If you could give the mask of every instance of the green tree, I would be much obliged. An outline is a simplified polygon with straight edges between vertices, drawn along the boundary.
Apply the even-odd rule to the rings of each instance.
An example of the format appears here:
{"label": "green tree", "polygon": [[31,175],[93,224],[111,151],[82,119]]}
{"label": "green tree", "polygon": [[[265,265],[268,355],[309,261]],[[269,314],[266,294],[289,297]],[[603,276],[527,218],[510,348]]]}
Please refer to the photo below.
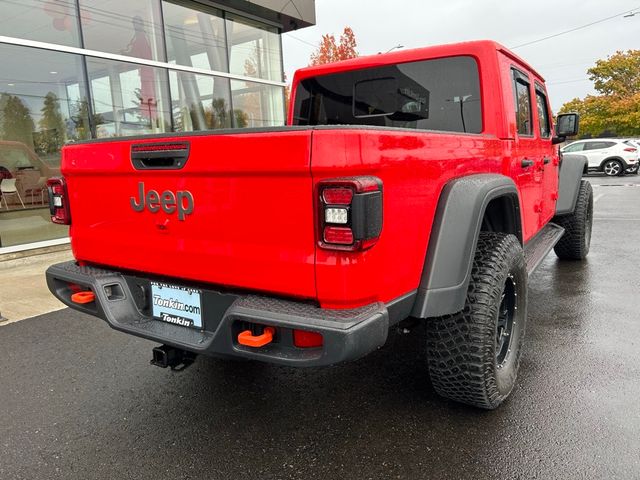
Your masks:
{"label": "green tree", "polygon": [[[87,99],[82,99],[73,106],[71,117],[74,127],[72,135],[72,140],[85,140],[91,138],[91,131],[89,121],[89,107]],[[93,125],[99,125],[105,123],[101,114],[93,114],[92,118],[93,120]]]}
{"label": "green tree", "polygon": [[48,92],[45,97],[43,106],[41,110],[42,116],[38,123],[38,125],[41,130],[38,143],[38,150],[45,154],[49,154],[58,152],[64,144],[66,139],[66,129],[65,122],[60,109],[60,104],[58,96],[52,92]]}
{"label": "green tree", "polygon": [[28,108],[19,97],[5,93],[0,94],[0,136],[1,140],[17,141],[22,143],[33,149],[33,134],[35,127],[31,114]]}
{"label": "green tree", "polygon": [[231,112],[228,108],[227,103],[224,98],[214,98],[211,103],[211,105],[206,108],[204,113],[206,122],[206,127],[209,129],[231,128]]}
{"label": "green tree", "polygon": [[561,107],[560,113],[575,111],[581,114],[581,125],[580,129],[582,135],[595,137],[604,135],[635,136],[640,136],[640,50],[630,50],[626,52],[618,52],[604,60],[598,60],[594,66],[588,70],[589,77],[599,95],[588,95],[583,99],[575,98]]}

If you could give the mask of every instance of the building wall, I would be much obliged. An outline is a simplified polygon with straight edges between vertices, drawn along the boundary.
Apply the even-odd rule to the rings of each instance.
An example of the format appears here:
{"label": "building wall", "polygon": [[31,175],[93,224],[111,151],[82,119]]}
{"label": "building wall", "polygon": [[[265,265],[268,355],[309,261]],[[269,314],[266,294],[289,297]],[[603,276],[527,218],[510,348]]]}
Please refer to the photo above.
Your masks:
{"label": "building wall", "polygon": [[[66,142],[97,138],[224,128],[239,128],[283,125],[285,121],[283,72],[280,33],[285,27],[275,20],[290,21],[278,12],[258,9],[244,1],[195,2],[151,0],[0,0],[0,171],[2,198],[0,209],[0,253],[10,247],[66,237],[67,228],[49,223],[46,192],[43,188],[46,178],[59,172],[61,148]],[[266,18],[262,21],[258,17],[262,10]],[[213,8],[228,5],[234,8]]]}

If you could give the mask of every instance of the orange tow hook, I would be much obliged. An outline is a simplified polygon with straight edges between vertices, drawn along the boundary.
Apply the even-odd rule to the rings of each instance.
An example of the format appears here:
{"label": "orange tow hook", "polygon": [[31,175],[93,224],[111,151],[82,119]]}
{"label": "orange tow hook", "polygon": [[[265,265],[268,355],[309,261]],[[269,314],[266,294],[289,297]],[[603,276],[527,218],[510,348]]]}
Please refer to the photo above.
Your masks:
{"label": "orange tow hook", "polygon": [[246,330],[242,332],[238,335],[238,343],[244,346],[255,348],[259,348],[267,345],[272,342],[275,334],[275,327],[265,327],[262,335],[254,336],[250,330]]}
{"label": "orange tow hook", "polygon": [[73,303],[80,304],[85,304],[90,303],[95,301],[95,294],[91,291],[81,291],[71,295],[71,299]]}

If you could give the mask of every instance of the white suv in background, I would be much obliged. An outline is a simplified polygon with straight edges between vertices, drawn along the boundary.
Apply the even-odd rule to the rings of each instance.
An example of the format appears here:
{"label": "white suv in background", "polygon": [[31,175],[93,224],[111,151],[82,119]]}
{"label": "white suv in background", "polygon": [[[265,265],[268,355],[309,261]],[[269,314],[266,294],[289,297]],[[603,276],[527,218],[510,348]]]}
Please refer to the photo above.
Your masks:
{"label": "white suv in background", "polygon": [[623,139],[589,139],[574,142],[560,149],[562,153],[576,153],[586,156],[588,160],[588,170],[602,172],[609,176],[623,175],[625,172],[632,173],[637,173],[638,169],[638,148],[637,144],[631,141]]}

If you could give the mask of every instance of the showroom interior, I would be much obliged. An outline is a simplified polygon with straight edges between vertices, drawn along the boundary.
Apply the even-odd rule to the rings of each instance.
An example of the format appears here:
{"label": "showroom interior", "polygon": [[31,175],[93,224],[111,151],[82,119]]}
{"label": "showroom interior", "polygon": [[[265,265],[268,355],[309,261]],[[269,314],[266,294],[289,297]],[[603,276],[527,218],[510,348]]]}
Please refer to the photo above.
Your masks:
{"label": "showroom interior", "polygon": [[315,24],[315,0],[230,0],[226,1],[132,0],[0,0],[0,62],[3,66],[0,78],[0,254],[69,243],[68,228],[50,223],[46,179],[60,174],[61,149],[66,143],[86,140],[174,132],[277,126],[285,125],[285,80],[283,70],[281,33]]}

